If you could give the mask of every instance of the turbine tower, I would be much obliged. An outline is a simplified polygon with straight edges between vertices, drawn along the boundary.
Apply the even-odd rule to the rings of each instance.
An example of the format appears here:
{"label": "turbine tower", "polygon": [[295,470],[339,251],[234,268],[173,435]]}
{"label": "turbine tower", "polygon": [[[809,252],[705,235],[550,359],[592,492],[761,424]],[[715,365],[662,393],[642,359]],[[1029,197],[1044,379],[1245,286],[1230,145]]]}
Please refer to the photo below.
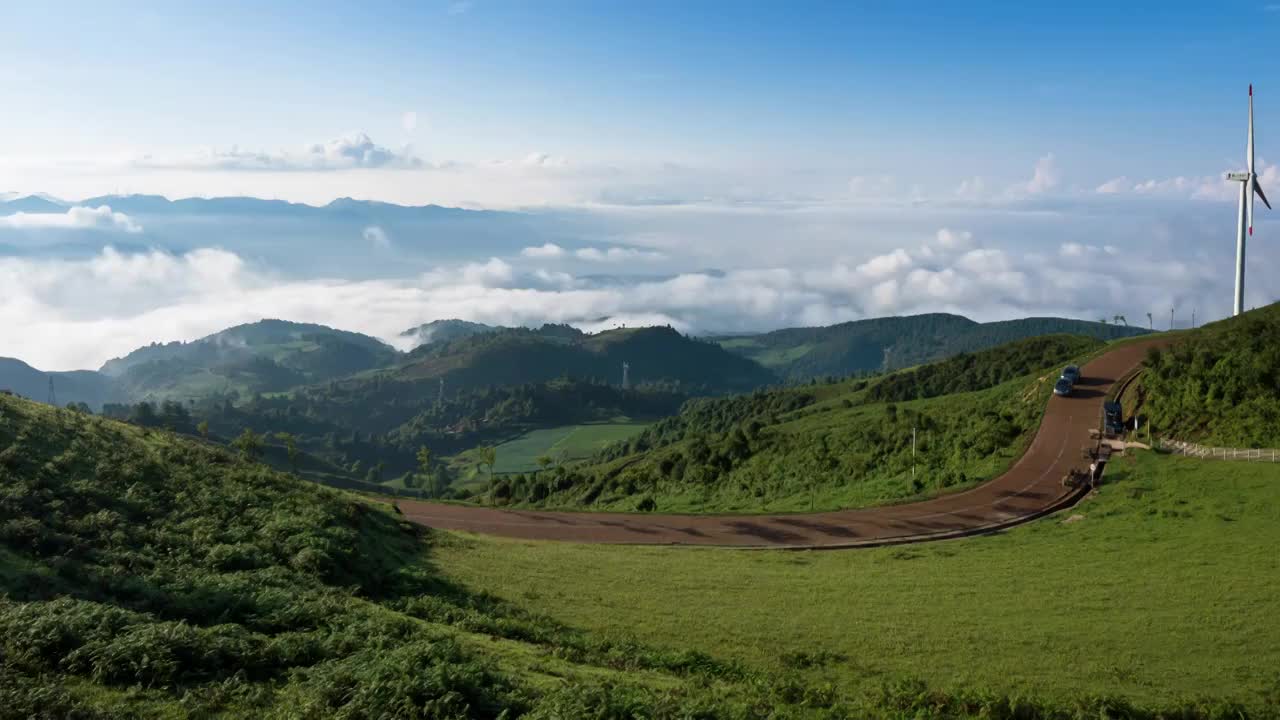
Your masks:
{"label": "turbine tower", "polygon": [[1252,85],[1249,85],[1249,118],[1247,142],[1247,171],[1228,173],[1227,179],[1241,183],[1238,220],[1234,308],[1233,315],[1239,315],[1244,310],[1244,277],[1246,245],[1246,227],[1248,237],[1253,235],[1254,193],[1261,199],[1268,209],[1272,209],[1258,181],[1255,169],[1255,154],[1254,145]]}

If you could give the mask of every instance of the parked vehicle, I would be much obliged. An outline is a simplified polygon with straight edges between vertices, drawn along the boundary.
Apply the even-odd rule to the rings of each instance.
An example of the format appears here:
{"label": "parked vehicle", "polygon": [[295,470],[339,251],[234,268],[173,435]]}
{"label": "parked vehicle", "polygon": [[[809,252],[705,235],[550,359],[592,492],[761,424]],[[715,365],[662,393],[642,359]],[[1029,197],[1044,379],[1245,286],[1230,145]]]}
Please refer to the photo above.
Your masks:
{"label": "parked vehicle", "polygon": [[1054,394],[1060,396],[1069,396],[1073,389],[1073,383],[1065,377],[1061,377],[1055,384],[1053,390]]}
{"label": "parked vehicle", "polygon": [[1072,365],[1068,365],[1062,370],[1061,377],[1070,381],[1073,385],[1078,382],[1081,376],[1078,366]]}
{"label": "parked vehicle", "polygon": [[1107,434],[1118,435],[1123,433],[1125,429],[1123,419],[1123,412],[1121,404],[1113,401],[1104,403],[1104,429]]}

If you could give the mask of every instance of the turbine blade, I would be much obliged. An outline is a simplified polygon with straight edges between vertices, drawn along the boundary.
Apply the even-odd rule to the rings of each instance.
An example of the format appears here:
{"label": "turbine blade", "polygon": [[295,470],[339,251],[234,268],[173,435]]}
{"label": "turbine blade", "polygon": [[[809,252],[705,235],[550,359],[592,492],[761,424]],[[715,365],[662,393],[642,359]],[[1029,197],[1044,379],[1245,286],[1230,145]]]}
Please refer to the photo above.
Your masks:
{"label": "turbine blade", "polygon": [[1264,193],[1261,188],[1260,184],[1255,180],[1253,186],[1254,190],[1264,203],[1264,204],[1269,210],[1272,209]]}
{"label": "turbine blade", "polygon": [[1253,89],[1251,83],[1249,86],[1249,113],[1248,136],[1247,159],[1248,165],[1247,169],[1249,173],[1253,173],[1255,168],[1254,147],[1253,112]]}
{"label": "turbine blade", "polygon": [[1253,216],[1254,202],[1253,197],[1256,186],[1252,173],[1246,183],[1245,194],[1248,232],[1250,236],[1253,234]]}

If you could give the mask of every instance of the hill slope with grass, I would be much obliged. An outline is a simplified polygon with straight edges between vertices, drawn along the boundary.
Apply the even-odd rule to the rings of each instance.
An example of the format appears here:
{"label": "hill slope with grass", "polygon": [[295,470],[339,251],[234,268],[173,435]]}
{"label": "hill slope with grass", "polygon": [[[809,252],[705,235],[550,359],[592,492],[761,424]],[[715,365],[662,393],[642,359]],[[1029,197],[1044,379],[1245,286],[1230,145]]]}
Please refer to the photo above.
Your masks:
{"label": "hill slope with grass", "polygon": [[878,378],[762,390],[748,395],[692,400],[675,416],[659,421],[627,441],[613,445],[589,463],[562,465],[542,472],[495,479],[488,497],[494,503],[526,506],[634,510],[741,512],[834,509],[901,502],[959,489],[998,475],[1018,457],[1037,426],[1060,366],[1102,350],[1101,341],[1071,336],[1049,336],[1021,341]]}
{"label": "hill slope with grass", "polygon": [[0,698],[0,717],[47,718],[145,717],[548,718],[591,717],[745,717],[751,707],[775,707],[796,717],[812,717],[803,699],[823,696],[822,708],[837,704],[833,695],[790,679],[781,683],[697,652],[652,649],[621,633],[589,635],[448,581],[431,564],[432,541],[380,503],[307,483],[199,442],[0,395]]}
{"label": "hill slope with grass", "polygon": [[[1132,704],[1169,706],[1188,703],[1187,716],[1280,718],[1280,633],[1274,589],[1280,585],[1280,479],[1270,464],[1196,460],[1141,452],[1112,462],[1100,491],[1070,511],[999,534],[959,541],[848,551],[737,551],[539,542],[467,535],[439,548],[438,564],[447,577],[596,631],[632,629],[662,647],[691,648],[740,660],[750,668],[831,684],[846,693],[881,692],[886,678],[916,677],[888,694],[917,698],[900,706],[898,718],[948,718],[972,714],[947,703],[948,694],[979,688],[1024,699],[1049,698],[1066,706],[1059,718],[1143,717],[1127,709]],[[988,718],[1042,718],[1034,709],[986,708]],[[1107,710],[1066,709],[1080,698],[1106,698]],[[1224,698],[1226,702],[1188,700],[1206,697]]]}
{"label": "hill slope with grass", "polygon": [[783,329],[761,335],[716,338],[716,342],[730,351],[753,359],[788,379],[795,380],[895,370],[965,352],[973,352],[1021,339],[1051,334],[1070,334],[1105,340],[1134,336],[1148,332],[1141,328],[1061,318],[1029,318],[982,324],[957,315],[936,313],[912,316],[879,318],[849,322],[825,327]]}
{"label": "hill slope with grass", "polygon": [[1174,439],[1238,448],[1280,448],[1280,302],[1231,318],[1178,334],[1169,348],[1149,352],[1139,391],[1142,402],[1139,412],[1147,416],[1156,434]]}

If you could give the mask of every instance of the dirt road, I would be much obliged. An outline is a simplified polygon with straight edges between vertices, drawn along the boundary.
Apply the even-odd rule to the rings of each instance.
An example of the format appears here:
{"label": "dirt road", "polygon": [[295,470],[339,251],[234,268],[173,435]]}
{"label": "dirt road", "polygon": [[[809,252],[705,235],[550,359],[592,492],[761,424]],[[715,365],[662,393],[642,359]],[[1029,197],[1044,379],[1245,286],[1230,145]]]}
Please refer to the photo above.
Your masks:
{"label": "dirt road", "polygon": [[992,531],[1031,520],[1074,503],[1079,498],[1060,481],[1071,467],[1087,467],[1080,451],[1090,444],[1089,429],[1098,426],[1102,403],[1112,384],[1141,362],[1148,347],[1161,340],[1124,345],[1092,361],[1082,369],[1083,378],[1070,398],[1053,396],[1031,446],[1008,472],[974,489],[912,504],[807,514],[715,516],[502,510],[399,500],[406,518],[429,527],[529,539],[570,541],[584,543],[675,544],[743,547],[822,548],[869,546],[942,539]]}

